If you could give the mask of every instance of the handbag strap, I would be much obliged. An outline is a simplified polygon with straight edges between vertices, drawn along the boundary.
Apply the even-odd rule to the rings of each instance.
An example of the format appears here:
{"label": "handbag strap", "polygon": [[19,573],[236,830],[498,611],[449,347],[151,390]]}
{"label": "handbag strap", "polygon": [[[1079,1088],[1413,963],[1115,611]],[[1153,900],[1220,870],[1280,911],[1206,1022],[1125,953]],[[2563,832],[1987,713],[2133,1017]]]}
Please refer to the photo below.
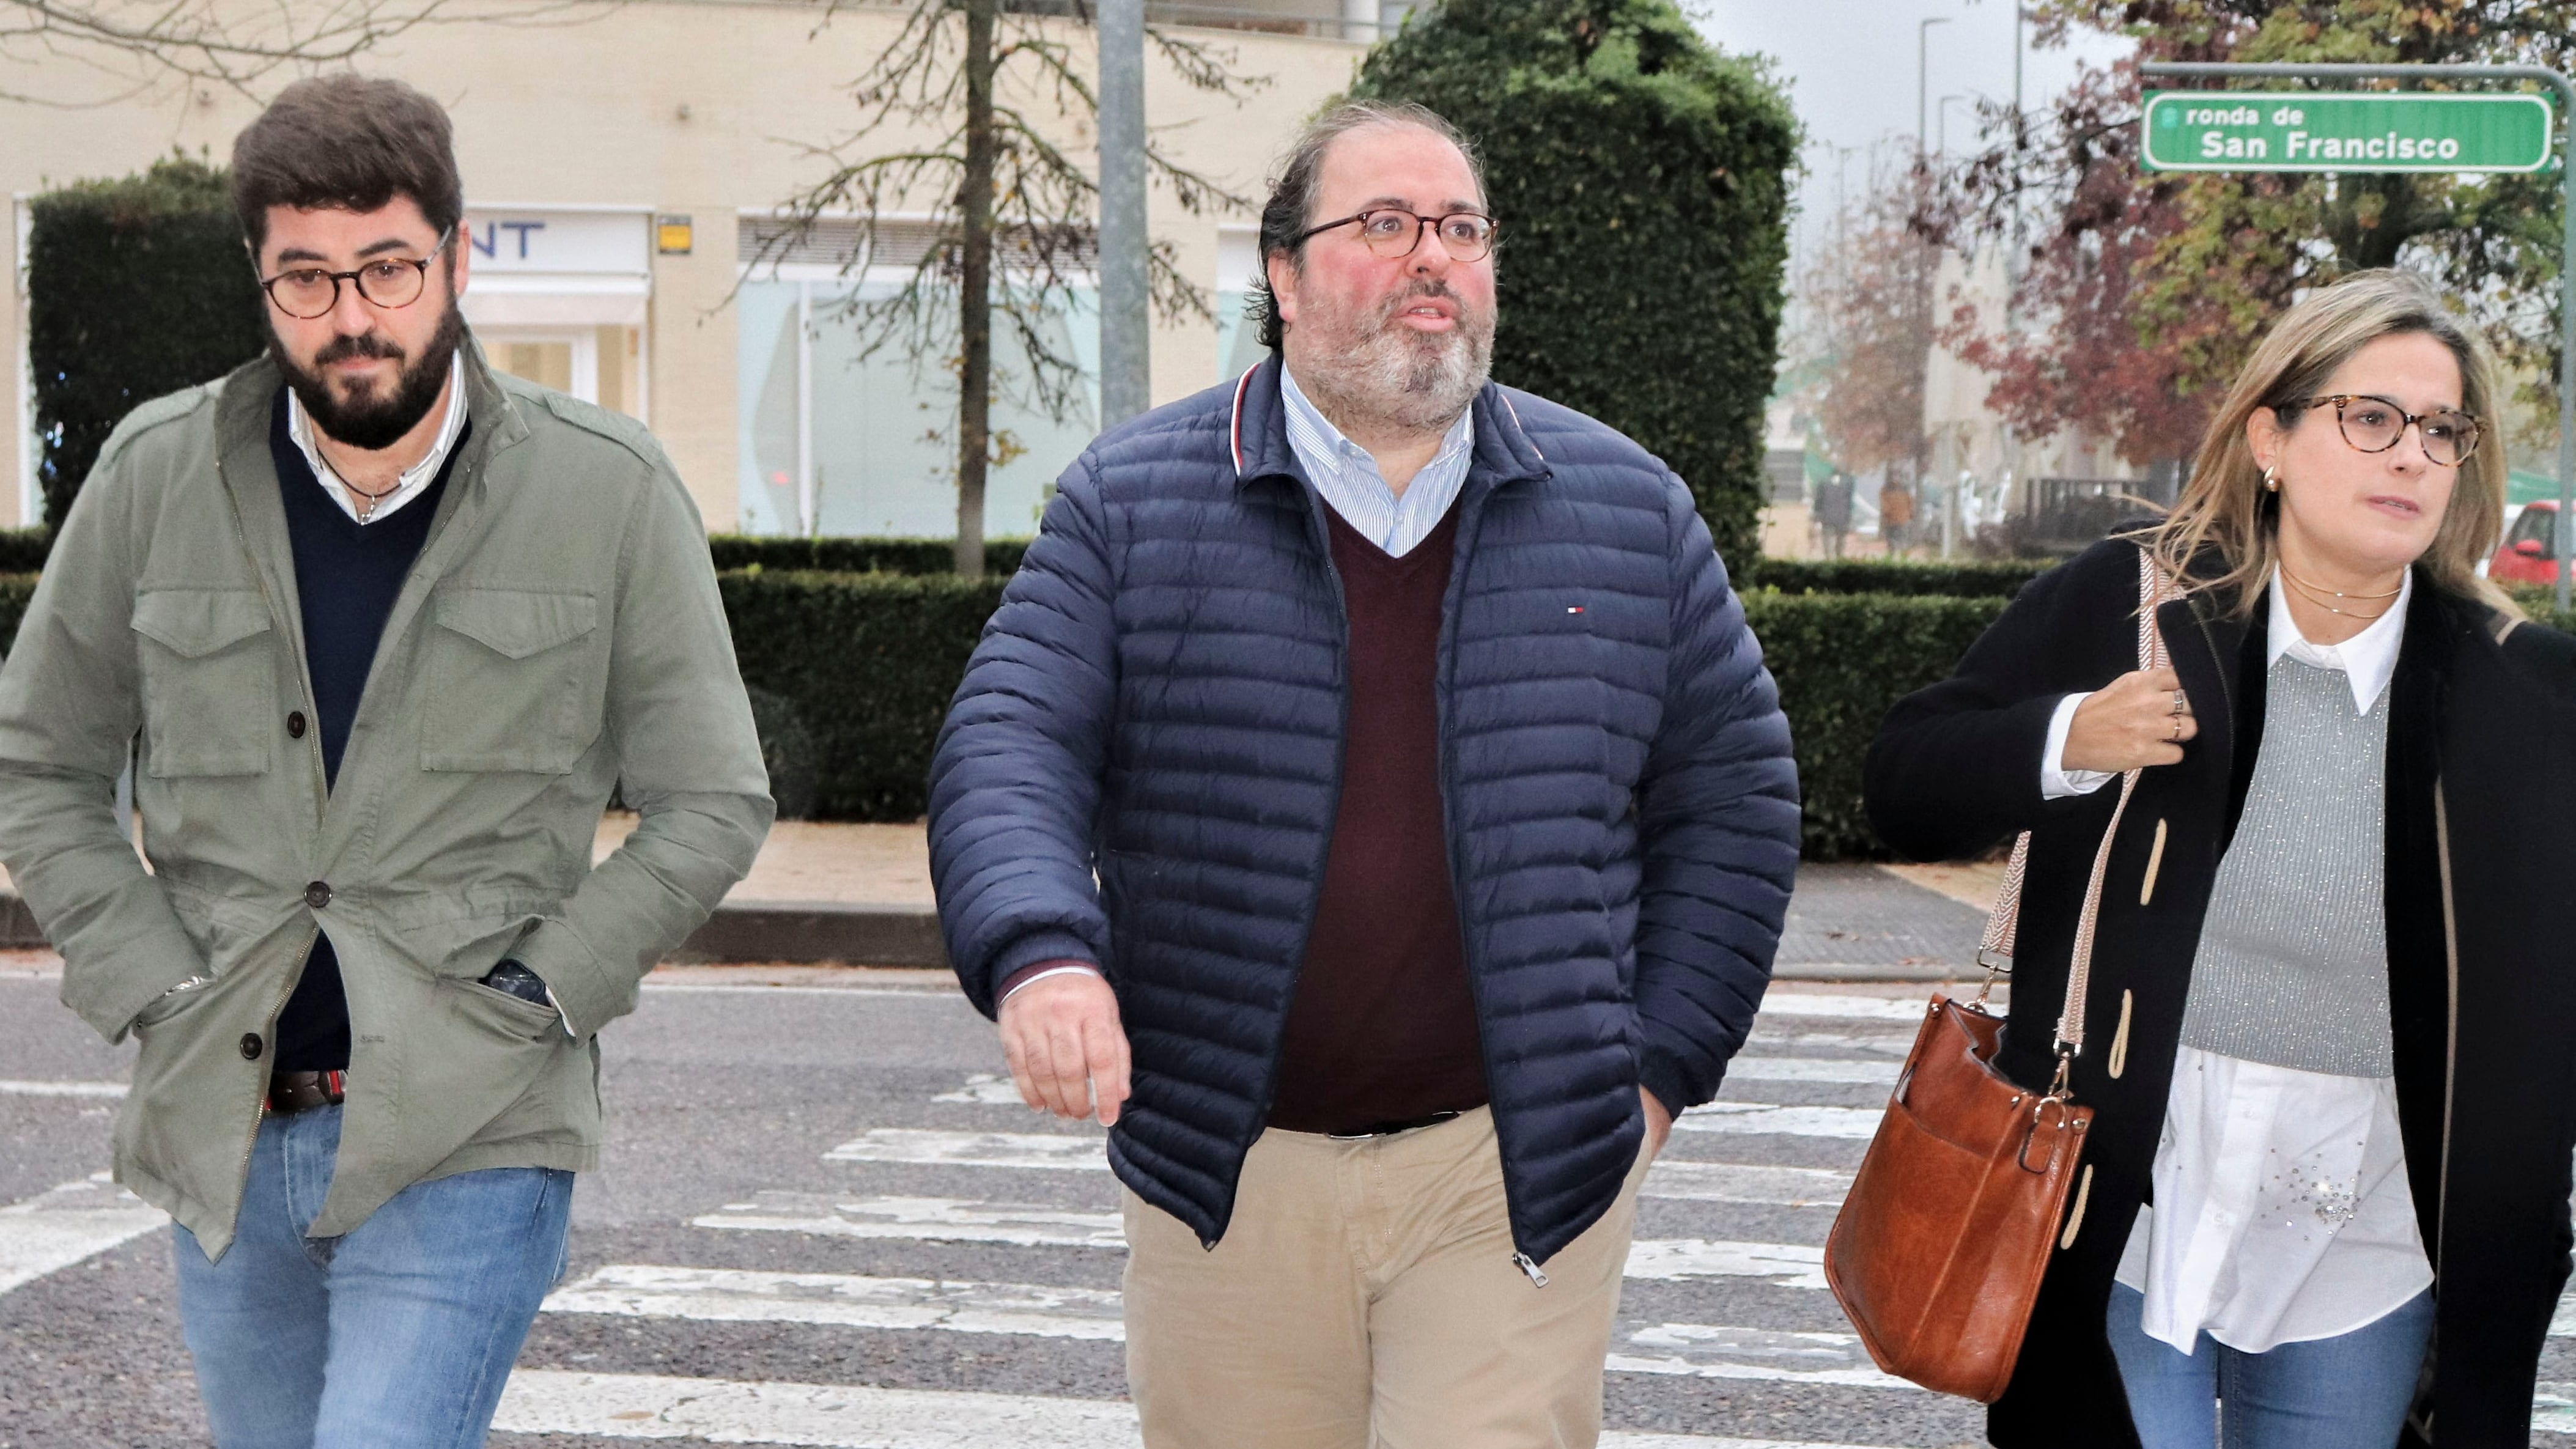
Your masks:
{"label": "handbag strap", "polygon": [[[2093,860],[2075,938],[2063,1010],[2055,1028],[2055,1048],[2061,1061],[2053,1094],[2063,1095],[2072,1058],[2082,1052],[2089,977],[2100,901],[2111,847],[2142,770],[2135,767],[2123,773],[2120,796]],[[2016,838],[1976,959],[1989,975],[1978,999],[1981,1005],[1997,977],[2010,977],[2031,834],[2025,830]],[[2177,594],[2172,582],[2149,549],[2139,548],[2138,667],[2142,670],[2168,667],[2170,660],[2157,623],[2157,608]]]}

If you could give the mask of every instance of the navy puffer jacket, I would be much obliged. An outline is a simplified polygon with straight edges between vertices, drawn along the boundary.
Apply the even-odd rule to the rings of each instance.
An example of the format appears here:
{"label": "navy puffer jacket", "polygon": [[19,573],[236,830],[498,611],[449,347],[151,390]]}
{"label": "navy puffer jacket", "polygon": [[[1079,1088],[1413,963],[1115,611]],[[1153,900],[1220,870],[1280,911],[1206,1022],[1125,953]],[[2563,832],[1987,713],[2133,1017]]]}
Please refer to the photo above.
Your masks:
{"label": "navy puffer jacket", "polygon": [[[969,665],[934,754],[929,837],[946,944],[968,995],[990,1015],[997,985],[1022,966],[1063,957],[1097,962],[1115,987],[1134,1054],[1133,1094],[1108,1143],[1120,1179],[1213,1245],[1227,1228],[1242,1160],[1267,1119],[1283,1025],[1319,894],[1340,788],[1346,624],[1321,501],[1286,442],[1275,358],[1244,378],[1106,432],[1071,467]],[[1517,1249],[1542,1264],[1608,1209],[1641,1145],[1640,1084],[1675,1110],[1712,1098],[1761,1000],[1795,872],[1800,811],[1788,731],[1760,653],[1685,487],[1656,459],[1598,421],[1492,384],[1479,395],[1437,668],[1449,852]]]}

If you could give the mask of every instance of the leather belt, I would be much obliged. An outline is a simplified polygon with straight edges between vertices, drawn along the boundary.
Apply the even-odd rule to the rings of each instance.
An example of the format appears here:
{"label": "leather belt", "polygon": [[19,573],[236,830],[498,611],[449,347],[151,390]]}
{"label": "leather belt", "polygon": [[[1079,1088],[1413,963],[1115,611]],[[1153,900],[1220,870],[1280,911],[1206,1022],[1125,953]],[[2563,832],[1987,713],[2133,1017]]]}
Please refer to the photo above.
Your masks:
{"label": "leather belt", "polygon": [[1331,1140],[1358,1140],[1399,1134],[1456,1120],[1463,1114],[1455,1110],[1442,1110],[1411,1119],[1389,1121],[1327,1134]]}
{"label": "leather belt", "polygon": [[268,1112],[277,1115],[287,1115],[327,1105],[338,1105],[344,1100],[346,1071],[279,1071],[271,1075],[265,1104]]}

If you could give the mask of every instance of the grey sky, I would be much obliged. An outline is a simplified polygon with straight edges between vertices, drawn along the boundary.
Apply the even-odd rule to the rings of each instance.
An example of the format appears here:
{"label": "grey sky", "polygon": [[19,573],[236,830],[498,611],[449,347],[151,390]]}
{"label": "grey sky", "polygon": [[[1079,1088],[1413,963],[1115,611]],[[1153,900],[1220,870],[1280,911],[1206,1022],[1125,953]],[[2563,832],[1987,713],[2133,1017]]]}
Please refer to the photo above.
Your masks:
{"label": "grey sky", "polygon": [[[1801,232],[1832,214],[1839,171],[1857,191],[1867,178],[1873,145],[1893,164],[1910,155],[1916,128],[1918,24],[1929,16],[1949,19],[1928,32],[1929,130],[1938,137],[1943,95],[1970,97],[1949,107],[1947,139],[1953,155],[1975,148],[1974,97],[2009,101],[2013,90],[2013,0],[1701,0],[1702,31],[1729,52],[1770,56],[1808,133],[1807,171],[1800,188]],[[2023,104],[2034,111],[2072,82],[2080,61],[2105,62],[2127,52],[2127,43],[2083,33],[2062,49],[2025,51],[2023,62]],[[1853,148],[1847,163],[1834,148]]]}

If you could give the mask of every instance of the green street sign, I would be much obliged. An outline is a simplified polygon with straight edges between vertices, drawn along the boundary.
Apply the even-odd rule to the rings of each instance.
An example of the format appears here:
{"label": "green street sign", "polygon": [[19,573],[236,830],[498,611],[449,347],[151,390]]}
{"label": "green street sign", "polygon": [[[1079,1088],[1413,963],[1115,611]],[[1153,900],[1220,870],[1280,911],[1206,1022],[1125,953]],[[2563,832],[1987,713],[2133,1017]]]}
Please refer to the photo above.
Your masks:
{"label": "green street sign", "polygon": [[2260,171],[2377,172],[2533,172],[2548,166],[2552,152],[2552,110],[2546,96],[2521,93],[2336,92],[2149,91],[2143,114],[2143,164],[2147,170],[2235,172]]}

